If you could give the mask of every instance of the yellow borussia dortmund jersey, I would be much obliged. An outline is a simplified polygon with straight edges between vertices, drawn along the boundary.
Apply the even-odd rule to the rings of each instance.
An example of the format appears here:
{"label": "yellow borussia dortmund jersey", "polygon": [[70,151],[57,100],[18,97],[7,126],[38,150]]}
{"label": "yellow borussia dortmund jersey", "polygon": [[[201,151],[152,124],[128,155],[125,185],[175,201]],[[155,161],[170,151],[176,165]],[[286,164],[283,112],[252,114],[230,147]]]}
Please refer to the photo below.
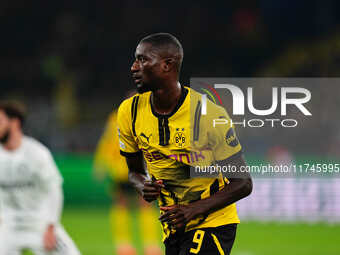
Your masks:
{"label": "yellow borussia dortmund jersey", "polygon": [[125,158],[120,155],[119,150],[119,144],[117,130],[117,112],[115,109],[110,115],[107,122],[104,132],[99,141],[96,150],[94,158],[94,170],[100,172],[109,174],[109,176],[117,182],[128,182],[128,169],[126,163]]}
{"label": "yellow borussia dortmund jersey", "polygon": [[[207,115],[201,115],[201,94],[187,87],[182,87],[182,94],[178,104],[171,114],[165,115],[160,115],[153,110],[151,103],[151,92],[140,94],[126,100],[120,105],[118,113],[118,130],[121,155],[127,156],[142,152],[147,164],[148,171],[154,180],[162,180],[165,186],[162,190],[158,201],[160,206],[168,206],[176,204],[187,204],[197,200],[206,198],[220,190],[227,184],[222,176],[210,178],[190,178],[190,166],[198,166],[210,165],[215,161],[227,159],[241,152],[241,147],[232,128],[228,125],[219,125],[212,129],[213,119],[222,118],[230,120],[228,115],[222,107],[216,105],[209,100],[207,102]],[[187,224],[186,231],[198,228],[219,226],[234,223],[239,223],[235,203],[201,218],[193,220]],[[166,238],[172,231],[164,223],[163,228]]]}

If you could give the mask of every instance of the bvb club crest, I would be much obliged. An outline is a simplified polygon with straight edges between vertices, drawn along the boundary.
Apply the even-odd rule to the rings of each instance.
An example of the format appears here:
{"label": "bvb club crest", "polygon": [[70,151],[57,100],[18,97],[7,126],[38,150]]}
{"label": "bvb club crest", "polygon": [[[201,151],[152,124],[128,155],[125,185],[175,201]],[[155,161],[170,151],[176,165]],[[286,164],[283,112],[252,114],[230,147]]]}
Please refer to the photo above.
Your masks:
{"label": "bvb club crest", "polygon": [[184,128],[180,129],[178,128],[177,127],[176,132],[174,136],[174,142],[176,146],[177,147],[181,148],[184,147],[185,143],[186,143],[186,139],[185,135],[183,131],[184,131]]}

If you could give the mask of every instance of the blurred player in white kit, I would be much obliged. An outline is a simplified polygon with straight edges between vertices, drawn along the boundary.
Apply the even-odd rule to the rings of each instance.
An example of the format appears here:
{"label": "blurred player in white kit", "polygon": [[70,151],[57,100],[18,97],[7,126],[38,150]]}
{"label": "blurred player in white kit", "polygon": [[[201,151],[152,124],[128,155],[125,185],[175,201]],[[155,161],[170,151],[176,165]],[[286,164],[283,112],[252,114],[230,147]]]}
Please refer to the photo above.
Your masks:
{"label": "blurred player in white kit", "polygon": [[43,145],[36,140],[23,134],[22,127],[25,117],[25,112],[23,107],[17,102],[0,102],[0,255],[20,255],[23,249],[29,249],[36,255],[79,255],[80,253],[71,239],[67,234],[59,222],[60,215],[62,210],[63,201],[62,184],[62,178],[49,150]]}

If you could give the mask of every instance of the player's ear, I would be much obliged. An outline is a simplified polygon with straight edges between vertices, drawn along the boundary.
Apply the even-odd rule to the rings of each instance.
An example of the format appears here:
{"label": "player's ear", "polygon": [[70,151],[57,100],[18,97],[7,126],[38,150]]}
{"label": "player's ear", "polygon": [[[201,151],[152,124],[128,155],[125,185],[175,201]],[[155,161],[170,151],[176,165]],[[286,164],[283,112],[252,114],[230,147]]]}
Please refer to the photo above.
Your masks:
{"label": "player's ear", "polygon": [[164,60],[163,65],[163,69],[165,72],[169,72],[173,68],[175,61],[173,58],[168,58]]}

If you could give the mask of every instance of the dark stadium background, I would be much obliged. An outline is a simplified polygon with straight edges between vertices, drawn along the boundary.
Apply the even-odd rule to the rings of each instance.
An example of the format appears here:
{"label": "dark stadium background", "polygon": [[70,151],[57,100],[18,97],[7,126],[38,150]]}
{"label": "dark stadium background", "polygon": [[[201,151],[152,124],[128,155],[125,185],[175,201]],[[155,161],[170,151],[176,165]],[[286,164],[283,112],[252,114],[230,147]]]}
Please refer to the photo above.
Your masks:
{"label": "dark stadium background", "polygon": [[[109,200],[107,185],[93,180],[92,167],[92,156],[108,115],[121,101],[126,90],[133,88],[130,72],[130,67],[133,61],[135,48],[139,40],[150,33],[167,32],[174,34],[182,42],[184,49],[184,60],[181,77],[182,84],[189,84],[190,77],[338,77],[340,73],[340,2],[333,0],[301,0],[215,1],[85,1],[43,1],[5,0],[0,2],[0,47],[1,51],[0,66],[0,99],[18,99],[25,102],[30,113],[26,126],[27,133],[37,138],[51,149],[64,176],[65,208],[63,219],[64,223],[84,254],[112,254],[107,215]],[[255,219],[240,226],[239,235],[234,248],[234,255],[273,254],[340,254],[340,223],[314,222],[306,224],[297,220],[289,223],[269,222]],[[320,132],[319,140],[324,142],[322,148],[293,148],[290,152],[298,160],[305,159],[312,160],[319,159],[340,161],[340,136],[338,127],[327,133]],[[253,164],[264,161],[269,149],[266,143],[244,141],[248,152],[248,160]],[[339,119],[340,108],[333,108],[334,118]],[[263,142],[263,137],[256,137]]]}

